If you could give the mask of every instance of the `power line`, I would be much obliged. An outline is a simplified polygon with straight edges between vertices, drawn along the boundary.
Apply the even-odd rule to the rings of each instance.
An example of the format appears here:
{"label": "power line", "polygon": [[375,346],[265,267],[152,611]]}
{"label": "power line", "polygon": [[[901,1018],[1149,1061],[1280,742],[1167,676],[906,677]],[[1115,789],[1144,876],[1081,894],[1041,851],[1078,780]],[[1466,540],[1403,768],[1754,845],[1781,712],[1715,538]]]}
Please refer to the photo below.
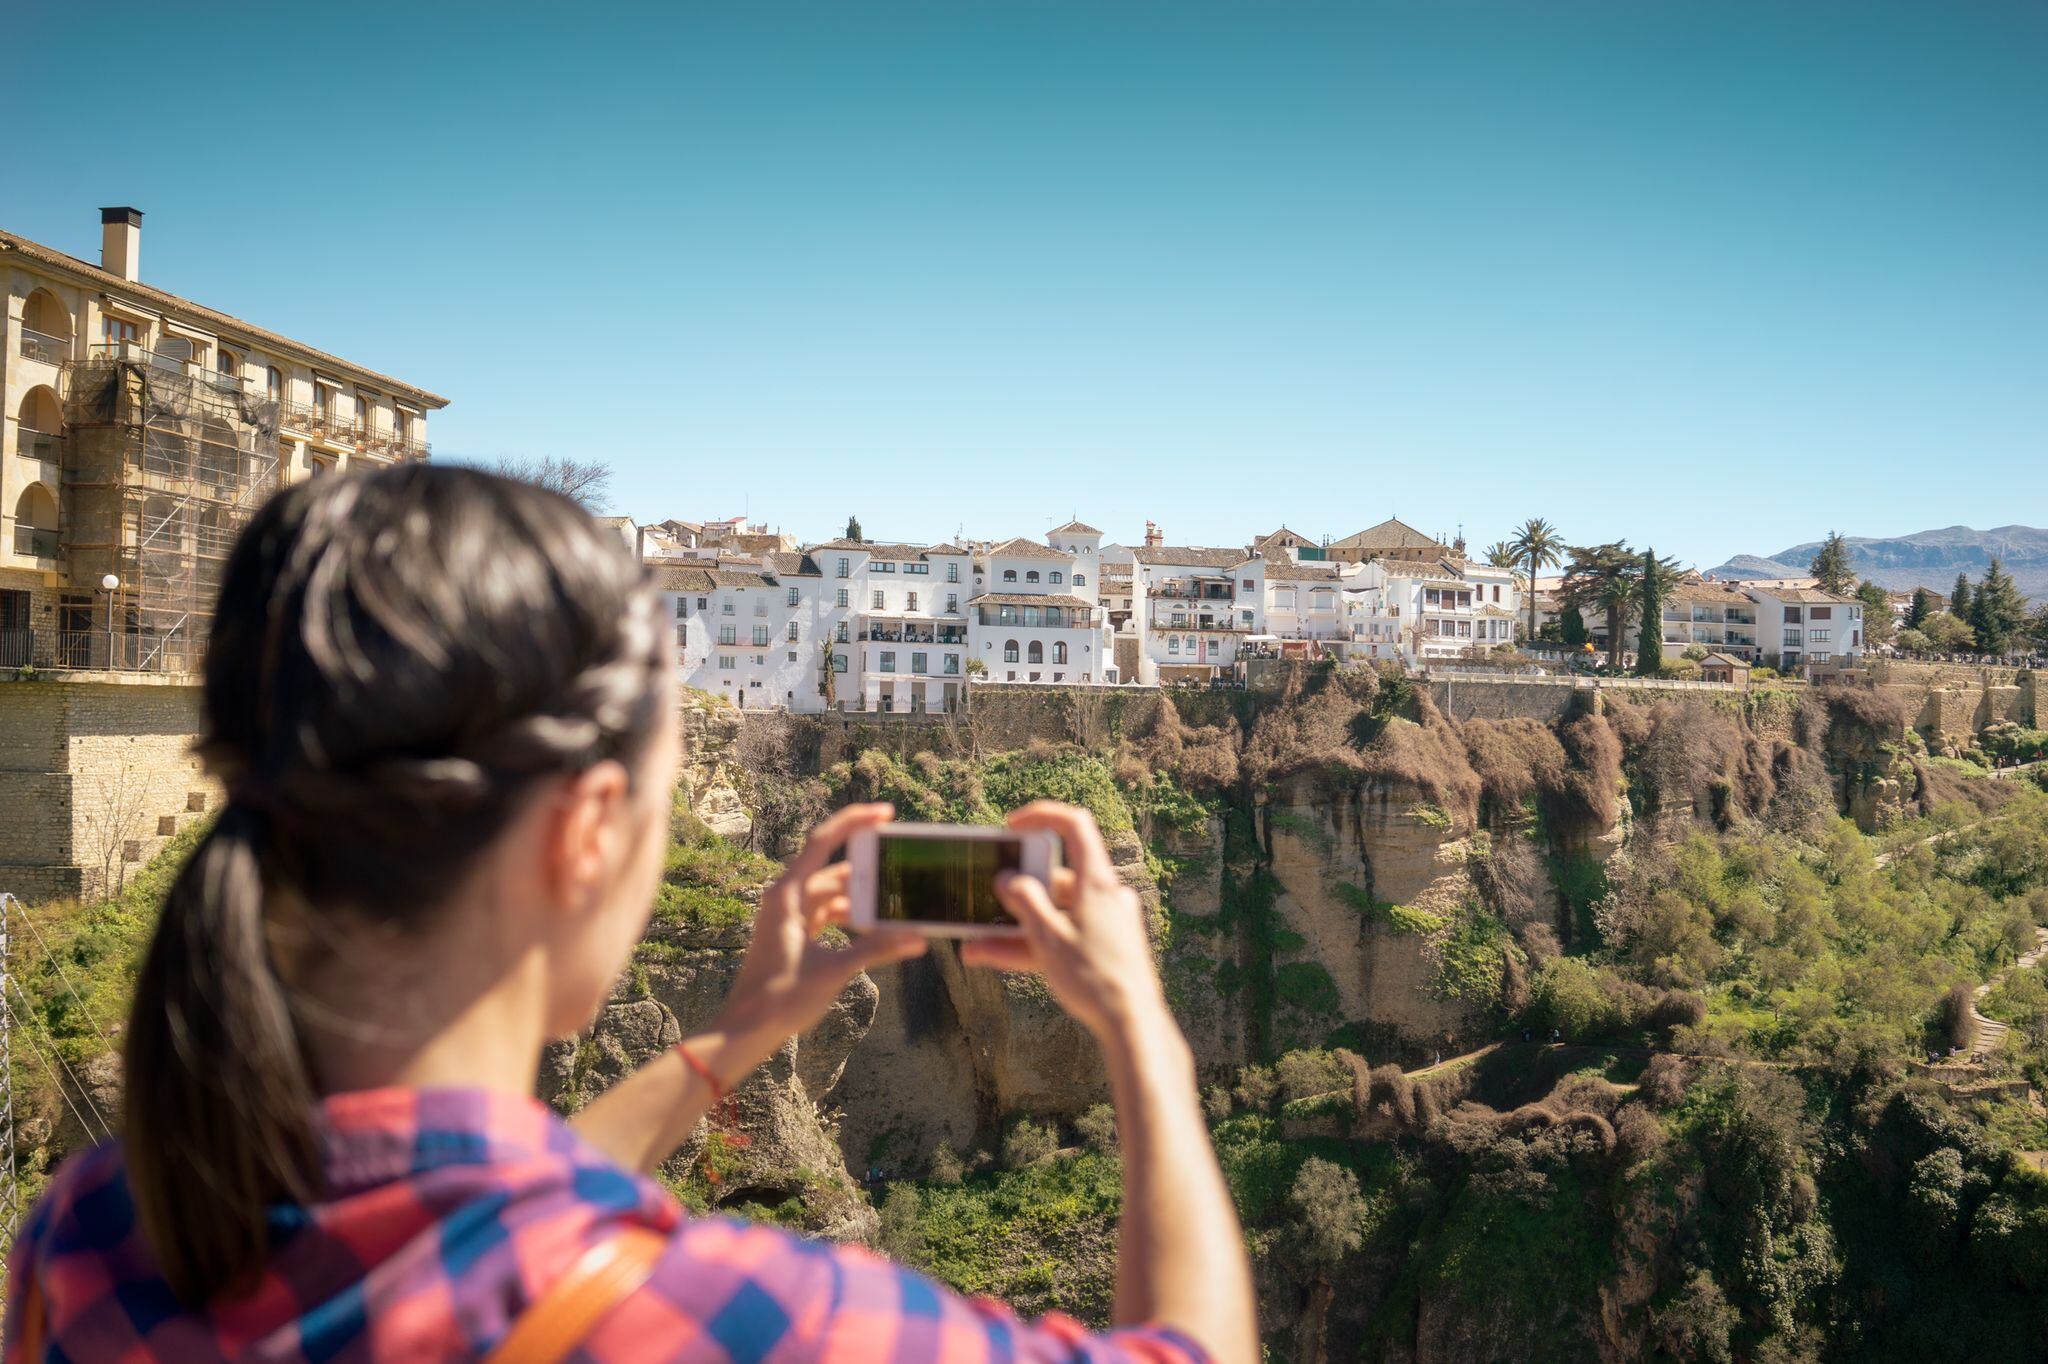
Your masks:
{"label": "power line", "polygon": [[[44,1027],[44,1032],[50,1043],[49,1051],[78,1094],[80,1100],[98,1123],[100,1131],[99,1139],[112,1140],[113,1134],[110,1125],[94,1103],[89,1092],[55,1045],[55,1040]],[[34,1018],[34,1007],[17,982],[10,977],[7,983],[13,990],[15,996],[27,1009],[27,1017]],[[92,1127],[86,1123],[73,1106],[72,1111],[89,1137],[93,1136]],[[49,1072],[48,1060],[43,1058],[43,1049],[31,1039],[32,1048],[44,1062],[45,1071]],[[71,1107],[68,1094],[65,1098],[67,1107]],[[63,1095],[63,1085],[59,1083],[59,1092]],[[53,1083],[57,1078],[52,1074]]]}
{"label": "power line", "polygon": [[100,1040],[111,1050],[113,1046],[112,1040],[91,1013],[62,964],[61,958],[52,950],[25,906],[12,895],[0,896],[0,913],[10,906],[30,928],[44,954],[44,958],[55,966],[70,997]]}

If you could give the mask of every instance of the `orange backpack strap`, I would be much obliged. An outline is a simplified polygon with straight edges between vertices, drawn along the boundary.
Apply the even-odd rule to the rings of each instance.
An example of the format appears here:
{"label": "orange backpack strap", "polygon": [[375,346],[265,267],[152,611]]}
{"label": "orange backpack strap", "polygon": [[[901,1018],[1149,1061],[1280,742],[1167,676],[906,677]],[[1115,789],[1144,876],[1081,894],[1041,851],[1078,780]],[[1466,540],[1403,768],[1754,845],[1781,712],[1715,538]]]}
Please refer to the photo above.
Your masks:
{"label": "orange backpack strap", "polygon": [[489,1364],[559,1364],[571,1354],[606,1315],[645,1284],[669,1241],[664,1235],[647,1228],[633,1226],[589,1247],[540,1297],[530,1304],[487,1358]]}

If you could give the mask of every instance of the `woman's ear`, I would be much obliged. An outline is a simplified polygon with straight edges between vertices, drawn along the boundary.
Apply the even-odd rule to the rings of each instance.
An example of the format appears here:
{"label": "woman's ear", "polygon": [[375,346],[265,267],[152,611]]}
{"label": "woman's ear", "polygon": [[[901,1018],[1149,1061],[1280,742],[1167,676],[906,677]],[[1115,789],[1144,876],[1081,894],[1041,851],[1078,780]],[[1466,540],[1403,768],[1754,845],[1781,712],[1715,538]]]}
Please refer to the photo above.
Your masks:
{"label": "woman's ear", "polygon": [[568,779],[561,788],[545,827],[546,846],[542,850],[542,875],[551,901],[558,907],[580,910],[592,905],[614,875],[629,834],[620,817],[630,795],[629,775],[622,763],[606,759]]}

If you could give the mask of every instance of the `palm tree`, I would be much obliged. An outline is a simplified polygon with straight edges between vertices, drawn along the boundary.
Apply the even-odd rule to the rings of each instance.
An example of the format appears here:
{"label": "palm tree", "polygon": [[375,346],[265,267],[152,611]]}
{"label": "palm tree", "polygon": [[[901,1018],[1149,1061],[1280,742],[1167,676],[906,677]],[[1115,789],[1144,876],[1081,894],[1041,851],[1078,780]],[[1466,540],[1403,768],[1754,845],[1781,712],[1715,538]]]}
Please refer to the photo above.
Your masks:
{"label": "palm tree", "polygon": [[1519,562],[1528,564],[1527,594],[1528,598],[1528,641],[1533,644],[1536,637],[1536,580],[1543,566],[1558,566],[1568,549],[1553,525],[1543,518],[1530,518],[1519,530],[1509,545]]}
{"label": "palm tree", "polygon": [[1485,550],[1486,562],[1492,567],[1516,568],[1520,561],[1520,556],[1512,542],[1506,541],[1497,541]]}
{"label": "palm tree", "polygon": [[1607,626],[1609,667],[1619,668],[1626,619],[1634,603],[1636,573],[1640,559],[1622,542],[1610,542],[1604,545],[1571,547],[1560,600],[1584,613],[1590,608],[1604,615]]}

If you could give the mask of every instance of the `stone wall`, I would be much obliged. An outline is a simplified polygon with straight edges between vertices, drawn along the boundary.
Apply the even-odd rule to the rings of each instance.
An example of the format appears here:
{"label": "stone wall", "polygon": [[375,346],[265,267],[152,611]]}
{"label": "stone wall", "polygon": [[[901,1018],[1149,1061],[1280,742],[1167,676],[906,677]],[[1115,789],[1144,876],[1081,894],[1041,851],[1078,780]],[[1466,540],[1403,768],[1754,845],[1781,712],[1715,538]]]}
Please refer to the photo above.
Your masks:
{"label": "stone wall", "polygon": [[31,903],[98,893],[119,886],[128,872],[152,857],[179,828],[218,806],[220,794],[190,751],[199,724],[199,688],[193,679],[75,673],[62,680],[0,681],[0,887]]}

